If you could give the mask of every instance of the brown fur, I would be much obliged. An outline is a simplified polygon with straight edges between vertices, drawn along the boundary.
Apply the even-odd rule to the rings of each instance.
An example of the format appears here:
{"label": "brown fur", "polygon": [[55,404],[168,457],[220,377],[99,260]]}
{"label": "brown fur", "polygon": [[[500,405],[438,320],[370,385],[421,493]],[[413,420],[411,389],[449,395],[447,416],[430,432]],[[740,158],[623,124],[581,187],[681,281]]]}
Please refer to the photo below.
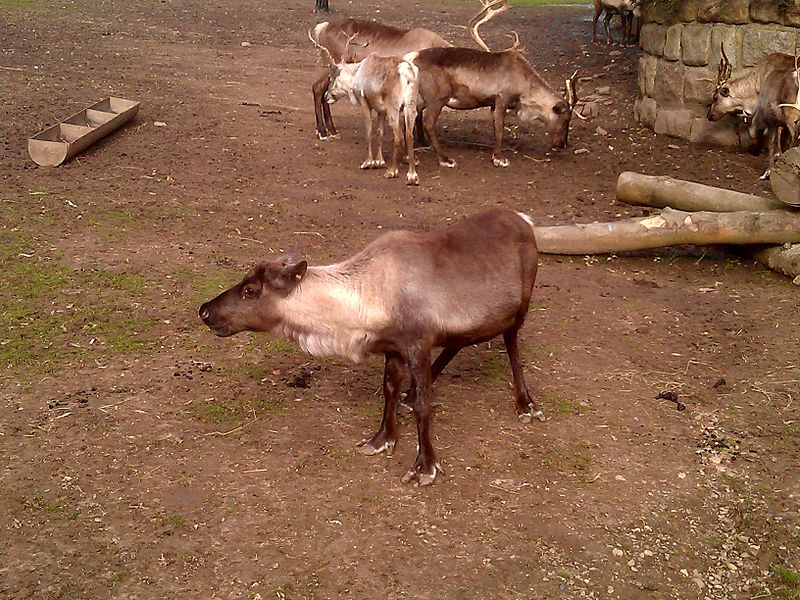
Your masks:
{"label": "brown fur", "polygon": [[[317,25],[317,42],[328,50],[330,57],[324,56],[323,60],[336,62],[358,62],[370,55],[401,57],[407,53],[431,47],[446,47],[451,45],[434,32],[422,28],[402,29],[373,21],[348,18],[340,21]],[[330,113],[330,108],[323,100],[330,84],[329,74],[327,72],[312,85],[315,108],[317,136],[322,139],[337,135]],[[350,36],[355,36],[352,43],[347,46],[347,41]]]}
{"label": "brown fur", "polygon": [[[421,483],[431,483],[437,474],[437,461],[430,437],[431,386],[436,377],[461,348],[503,335],[513,372],[517,412],[525,422],[533,415],[543,419],[539,406],[528,394],[517,349],[517,334],[526,316],[539,261],[531,220],[508,209],[493,208],[477,214],[443,230],[426,233],[398,231],[385,234],[348,260],[324,267],[307,267],[305,261],[283,260],[260,263],[243,281],[200,307],[200,318],[220,337],[247,330],[266,332],[296,340],[304,350],[316,355],[337,354],[359,361],[369,354],[384,354],[386,362],[384,385],[384,415],[379,431],[361,446],[364,453],[392,452],[397,439],[396,415],[404,369],[411,371],[410,401],[418,423],[419,454],[413,467],[403,480],[418,478]],[[437,347],[444,348],[436,362],[431,365],[431,350]]]}
{"label": "brown fur", "polygon": [[501,149],[503,130],[506,111],[516,112],[522,122],[539,122],[543,124],[554,146],[565,147],[567,142],[571,110],[566,100],[555,92],[533,68],[521,52],[514,50],[499,52],[486,52],[465,48],[431,48],[419,52],[413,63],[420,68],[420,108],[424,109],[423,126],[437,154],[440,164],[453,167],[456,163],[444,154],[435,131],[435,125],[444,106],[460,110],[470,110],[482,107],[492,107],[495,137],[492,158],[495,166],[507,166],[508,160],[502,156]]}

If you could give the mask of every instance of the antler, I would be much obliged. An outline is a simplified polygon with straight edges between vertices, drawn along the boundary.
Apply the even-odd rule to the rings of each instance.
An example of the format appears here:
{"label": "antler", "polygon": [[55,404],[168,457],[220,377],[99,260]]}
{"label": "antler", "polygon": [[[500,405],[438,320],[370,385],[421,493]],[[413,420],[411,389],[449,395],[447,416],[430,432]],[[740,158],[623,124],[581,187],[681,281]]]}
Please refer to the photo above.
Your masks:
{"label": "antler", "polygon": [[724,43],[720,41],[721,55],[716,84],[719,88],[730,78],[732,71],[732,67],[724,49]]}
{"label": "antler", "polygon": [[504,0],[480,0],[482,8],[479,12],[470,19],[469,26],[470,33],[475,42],[486,52],[492,52],[481,38],[478,32],[479,27],[493,18],[497,15],[502,13],[509,9],[510,5]]}
{"label": "antler", "polygon": [[569,107],[573,114],[583,120],[588,120],[588,118],[584,116],[576,110],[578,99],[575,83],[579,71],[576,69],[573,74],[569,78],[565,80],[565,99],[567,100]]}
{"label": "antler", "polygon": [[313,37],[312,33],[313,29],[308,29],[308,37],[312,42],[320,51],[324,51],[327,55],[329,60],[329,64],[337,64],[330,52],[326,47],[322,45]]}

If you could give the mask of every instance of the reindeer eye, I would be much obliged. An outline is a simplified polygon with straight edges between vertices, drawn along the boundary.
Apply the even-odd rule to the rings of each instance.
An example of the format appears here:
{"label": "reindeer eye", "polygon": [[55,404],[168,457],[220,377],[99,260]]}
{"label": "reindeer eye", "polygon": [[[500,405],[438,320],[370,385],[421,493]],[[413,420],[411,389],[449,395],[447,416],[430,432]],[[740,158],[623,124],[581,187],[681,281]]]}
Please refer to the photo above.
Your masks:
{"label": "reindeer eye", "polygon": [[258,296],[258,289],[252,286],[248,286],[243,289],[242,296],[246,299],[252,299]]}
{"label": "reindeer eye", "polygon": [[729,97],[730,93],[730,92],[729,88],[725,87],[722,87],[720,91],[720,95],[724,97]]}
{"label": "reindeer eye", "polygon": [[558,115],[559,115],[566,111],[566,107],[560,104],[557,104],[553,106],[553,112]]}

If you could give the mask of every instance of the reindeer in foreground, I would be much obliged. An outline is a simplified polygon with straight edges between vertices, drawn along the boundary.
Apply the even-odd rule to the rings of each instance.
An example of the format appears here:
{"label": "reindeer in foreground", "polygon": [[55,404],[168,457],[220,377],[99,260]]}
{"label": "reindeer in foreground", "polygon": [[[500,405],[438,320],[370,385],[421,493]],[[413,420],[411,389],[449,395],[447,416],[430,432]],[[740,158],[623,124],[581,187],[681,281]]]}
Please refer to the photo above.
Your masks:
{"label": "reindeer in foreground", "polygon": [[[434,32],[421,28],[416,28],[405,30],[382,24],[377,22],[349,18],[336,22],[321,22],[314,28],[312,36],[314,43],[325,48],[323,60],[338,63],[360,62],[370,54],[391,57],[401,57],[408,53],[431,47],[446,47],[451,45]],[[338,135],[331,116],[329,104],[323,99],[330,86],[330,72],[326,71],[312,86],[315,107],[317,137],[322,140],[329,139]]]}
{"label": "reindeer in foreground", "polygon": [[456,163],[444,154],[434,128],[444,106],[459,110],[470,110],[483,107],[492,107],[495,139],[492,155],[493,165],[507,167],[510,161],[502,155],[501,148],[506,111],[515,112],[523,123],[539,122],[544,125],[553,146],[564,148],[567,144],[570,119],[577,100],[574,84],[576,73],[568,80],[566,99],[557,94],[533,68],[521,52],[518,36],[514,45],[503,51],[491,52],[477,31],[480,25],[509,8],[506,0],[487,0],[480,11],[470,20],[470,34],[483,51],[464,48],[442,47],[423,50],[410,61],[419,68],[420,109],[424,110],[422,121],[425,132],[431,141],[440,165],[453,168]]}
{"label": "reindeer in foreground", "polygon": [[732,67],[722,45],[721,56],[712,102],[707,115],[709,120],[716,121],[729,114],[741,117],[749,124],[751,136],[756,138],[759,148],[765,136],[769,154],[768,167],[760,179],[768,179],[775,160],[781,151],[781,134],[784,129],[789,133],[790,145],[797,145],[798,129],[797,121],[800,111],[798,100],[798,79],[797,60],[790,55],[778,53],[768,55],[756,66],[747,70],[744,74],[731,79]]}
{"label": "reindeer in foreground", "polygon": [[[266,332],[296,341],[303,350],[315,356],[338,355],[359,362],[370,354],[384,354],[385,362],[383,390],[385,402],[382,421],[376,434],[359,445],[363,454],[393,453],[398,437],[396,414],[406,369],[410,372],[418,437],[418,455],[412,468],[401,479],[405,483],[415,479],[422,485],[432,484],[440,469],[430,437],[432,385],[439,373],[463,347],[503,336],[512,369],[517,414],[522,422],[545,418],[527,390],[518,349],[518,334],[528,310],[539,260],[532,221],[527,215],[493,207],[442,230],[426,233],[399,231],[384,234],[350,259],[328,266],[308,267],[306,262],[286,258],[259,263],[241,282],[200,307],[199,316],[218,336],[230,336],[242,331]],[[444,348],[432,366],[431,351],[437,347]]]}
{"label": "reindeer in foreground", "polygon": [[[344,97],[349,97],[352,103],[361,107],[365,119],[366,129],[367,157],[361,165],[362,170],[385,167],[382,151],[384,124],[387,119],[393,131],[393,147],[391,160],[385,174],[387,178],[398,177],[398,157],[405,138],[409,168],[406,179],[408,185],[419,185],[419,179],[415,166],[413,133],[417,110],[418,82],[418,69],[405,58],[384,57],[372,54],[358,63],[335,63],[330,55],[330,84],[324,100],[331,104]],[[316,44],[310,31],[309,38]],[[403,132],[403,122],[405,126],[405,136]],[[328,52],[322,45],[321,50]],[[406,56],[416,56],[412,53]]]}
{"label": "reindeer in foreground", "polygon": [[601,14],[605,11],[603,22],[607,38],[607,42],[609,45],[613,43],[613,38],[610,29],[610,22],[615,13],[619,14],[621,20],[623,32],[622,44],[623,44],[636,37],[633,24],[634,17],[640,17],[640,7],[639,0],[594,0],[594,14],[592,22],[592,39],[593,43],[597,43],[597,23]]}

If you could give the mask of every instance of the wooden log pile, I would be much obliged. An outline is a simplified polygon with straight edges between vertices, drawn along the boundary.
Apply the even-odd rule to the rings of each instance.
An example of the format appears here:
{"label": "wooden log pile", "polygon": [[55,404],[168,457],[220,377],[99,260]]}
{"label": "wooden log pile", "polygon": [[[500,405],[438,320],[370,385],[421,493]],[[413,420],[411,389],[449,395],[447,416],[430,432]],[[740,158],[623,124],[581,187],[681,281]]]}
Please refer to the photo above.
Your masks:
{"label": "wooden log pile", "polygon": [[[658,213],[647,217],[624,219],[613,222],[565,225],[535,228],[540,252],[552,254],[598,254],[657,248],[683,244],[704,245],[728,244],[747,247],[747,254],[772,269],[791,277],[800,286],[800,211],[778,199],[765,198],[667,177],[654,177],[623,171],[617,182],[617,198],[626,203],[663,209]],[[787,200],[794,200],[796,193],[789,185]],[[785,182],[785,174],[780,181]]]}

